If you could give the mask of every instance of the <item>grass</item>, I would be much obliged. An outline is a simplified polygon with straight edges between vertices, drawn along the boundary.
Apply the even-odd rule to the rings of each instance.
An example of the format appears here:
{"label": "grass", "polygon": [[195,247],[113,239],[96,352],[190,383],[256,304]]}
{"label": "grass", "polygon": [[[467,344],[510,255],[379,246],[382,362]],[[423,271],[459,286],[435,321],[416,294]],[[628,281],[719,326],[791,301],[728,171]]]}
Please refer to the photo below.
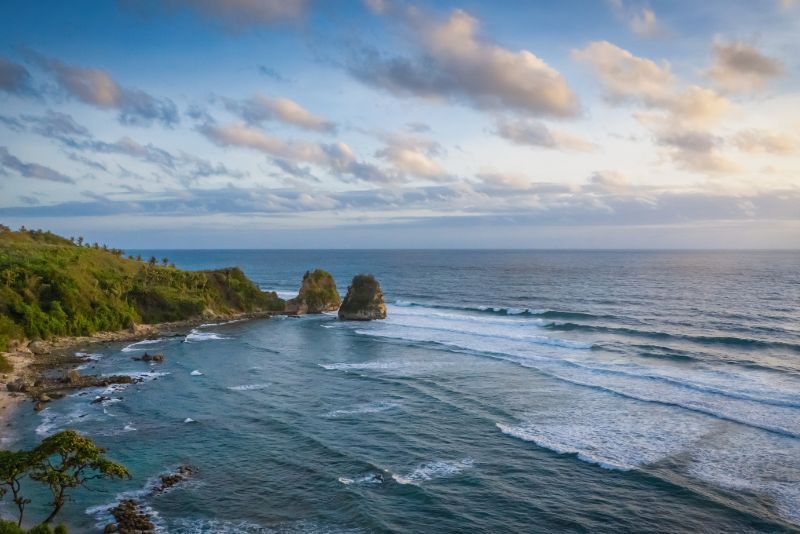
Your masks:
{"label": "grass", "polygon": [[3,354],[0,354],[0,373],[11,373],[13,370],[13,366]]}

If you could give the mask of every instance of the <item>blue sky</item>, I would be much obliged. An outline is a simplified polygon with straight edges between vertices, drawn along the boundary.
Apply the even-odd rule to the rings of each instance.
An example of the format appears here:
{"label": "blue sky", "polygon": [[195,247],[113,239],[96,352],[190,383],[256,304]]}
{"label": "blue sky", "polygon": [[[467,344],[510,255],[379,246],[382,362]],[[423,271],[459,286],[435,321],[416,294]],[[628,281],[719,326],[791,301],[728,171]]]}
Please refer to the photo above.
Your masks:
{"label": "blue sky", "polygon": [[606,0],[574,2],[442,2],[282,0],[133,0],[116,2],[3,2],[0,14],[0,222],[42,228],[123,247],[254,248],[428,248],[799,248],[800,242],[800,64],[796,52],[800,2],[781,0],[699,2]]}

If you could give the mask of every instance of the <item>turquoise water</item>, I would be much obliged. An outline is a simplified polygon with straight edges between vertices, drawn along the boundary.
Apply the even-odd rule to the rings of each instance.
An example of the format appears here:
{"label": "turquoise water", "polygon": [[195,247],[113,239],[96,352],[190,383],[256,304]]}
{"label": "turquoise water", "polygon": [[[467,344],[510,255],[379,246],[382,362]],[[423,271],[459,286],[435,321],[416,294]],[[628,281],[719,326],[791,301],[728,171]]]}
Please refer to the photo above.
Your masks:
{"label": "turquoise water", "polygon": [[[91,435],[134,472],[134,481],[97,486],[102,491],[77,493],[63,516],[80,533],[108,523],[107,508],[122,496],[141,496],[164,532],[779,532],[797,530],[800,522],[800,258],[797,252],[709,252],[158,251],[186,269],[239,265],[265,289],[295,292],[305,269],[329,268],[343,292],[353,273],[372,272],[381,280],[390,308],[387,322],[343,323],[329,315],[242,322],[198,328],[188,336],[112,346],[95,354],[84,372],[137,374],[146,380],[123,389],[86,391],[53,404],[38,414],[24,410],[15,423],[17,444],[24,445],[68,426]],[[146,496],[153,478],[183,463],[198,467],[198,476],[162,495]],[[130,359],[146,350],[164,351],[167,363],[155,366]],[[113,397],[104,404],[89,404],[99,393]]]}

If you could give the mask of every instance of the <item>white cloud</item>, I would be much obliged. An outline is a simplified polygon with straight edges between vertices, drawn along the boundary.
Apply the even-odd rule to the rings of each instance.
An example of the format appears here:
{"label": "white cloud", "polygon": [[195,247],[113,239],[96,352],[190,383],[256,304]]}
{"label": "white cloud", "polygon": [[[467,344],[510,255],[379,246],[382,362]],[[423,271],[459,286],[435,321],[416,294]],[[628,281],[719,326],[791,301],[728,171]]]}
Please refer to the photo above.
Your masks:
{"label": "white cloud", "polygon": [[648,109],[634,114],[640,123],[650,130],[658,144],[666,148],[667,155],[680,167],[692,171],[708,173],[738,172],[740,167],[720,153],[719,148],[721,144],[708,130],[719,123],[732,106],[729,100],[713,90],[695,85],[684,86],[672,72],[669,64],[665,62],[659,64],[649,59],[636,56],[630,52],[606,41],[592,42],[582,50],[573,51],[573,58],[590,66],[598,78],[611,104],[635,103]]}
{"label": "white cloud", "polygon": [[337,128],[335,123],[308,110],[298,103],[288,98],[282,97],[273,98],[258,94],[251,98],[243,101],[226,100],[226,107],[237,114],[250,124],[258,124],[270,120],[276,120],[305,129],[325,133],[335,133]]}
{"label": "white cloud", "polygon": [[415,37],[415,44],[422,53],[420,59],[384,58],[375,52],[367,53],[351,61],[350,72],[360,80],[398,94],[466,101],[476,107],[484,109],[510,109],[534,115],[564,117],[576,115],[579,110],[578,98],[560,73],[531,51],[525,50],[513,51],[495,44],[479,34],[479,21],[465,11],[455,9],[445,21],[437,21],[416,9],[393,11]]}
{"label": "white cloud", "polygon": [[52,74],[60,87],[69,95],[87,104],[103,109],[114,109],[119,111],[119,120],[124,124],[149,124],[156,120],[167,126],[171,126],[179,122],[177,107],[169,98],[157,98],[141,90],[121,86],[105,70],[68,65],[56,59],[49,58],[32,53],[32,57],[38,62],[41,67]]}
{"label": "white cloud", "polygon": [[393,134],[384,137],[386,142],[386,147],[378,151],[375,155],[390,162],[396,171],[402,175],[409,175],[424,178],[445,178],[447,174],[440,164],[431,159],[440,152],[439,144],[410,134]]}
{"label": "white cloud", "polygon": [[228,147],[233,146],[253,149],[273,157],[315,164],[321,166],[338,177],[348,175],[360,180],[378,182],[394,181],[396,177],[387,175],[375,166],[357,161],[355,154],[347,144],[340,142],[327,144],[305,141],[286,141],[245,124],[240,123],[223,126],[207,124],[200,127],[199,131],[215,144]]}
{"label": "white cloud", "polygon": [[732,141],[741,151],[752,153],[764,153],[782,155],[787,155],[796,154],[800,148],[800,144],[796,136],[792,136],[783,132],[771,130],[750,129],[742,131],[733,136]]}
{"label": "white cloud", "polygon": [[627,5],[621,0],[607,0],[607,3],[618,17],[627,25],[632,32],[642,37],[651,37],[656,36],[662,33],[662,29],[655,13],[651,8],[645,5]]}
{"label": "white cloud", "polygon": [[717,85],[725,90],[733,92],[750,92],[763,89],[769,81],[783,74],[783,66],[781,62],[765,55],[751,45],[742,42],[723,43],[719,42],[714,45],[715,60],[708,73]]}
{"label": "white cloud", "polygon": [[543,123],[534,120],[498,118],[496,122],[496,134],[516,144],[521,145],[547,148],[552,149],[586,152],[596,150],[597,146],[580,136],[561,131],[551,129]]}

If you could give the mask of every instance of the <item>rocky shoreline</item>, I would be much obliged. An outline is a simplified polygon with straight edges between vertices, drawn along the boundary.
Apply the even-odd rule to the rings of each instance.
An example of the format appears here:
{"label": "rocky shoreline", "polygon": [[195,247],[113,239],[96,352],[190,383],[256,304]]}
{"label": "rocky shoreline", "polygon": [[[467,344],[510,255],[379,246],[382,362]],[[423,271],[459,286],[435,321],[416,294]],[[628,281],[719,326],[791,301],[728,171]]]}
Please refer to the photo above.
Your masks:
{"label": "rocky shoreline", "polygon": [[[283,311],[265,311],[222,315],[210,314],[183,321],[133,326],[129,329],[112,332],[100,332],[89,336],[53,338],[49,340],[25,341],[12,344],[11,351],[2,353],[13,366],[13,371],[0,375],[0,427],[4,430],[0,437],[8,435],[11,414],[27,399],[32,399],[34,409],[41,410],[46,403],[63,396],[67,390],[130,382],[134,379],[127,376],[95,376],[78,374],[73,368],[87,362],[76,355],[76,352],[90,352],[92,346],[124,342],[134,342],[156,337],[182,336],[201,324],[265,318],[277,315],[300,315],[338,310],[339,320],[364,321],[386,319],[386,308],[379,282],[371,275],[360,274],[354,277],[345,297],[341,302],[332,276],[328,272],[318,269],[306,272],[297,298],[288,301]],[[54,376],[53,371],[60,369],[64,371],[60,376]]]}
{"label": "rocky shoreline", "polygon": [[[194,328],[203,324],[228,322],[234,320],[250,320],[267,318],[280,314],[275,312],[253,312],[246,313],[200,317],[183,321],[144,325],[136,325],[129,329],[113,332],[100,332],[90,336],[61,337],[46,341],[18,342],[11,351],[2,353],[13,366],[13,371],[0,375],[0,436],[5,437],[12,426],[11,420],[14,413],[28,400],[32,400],[34,409],[43,409],[43,404],[61,397],[64,391],[120,383],[131,383],[134,379],[126,375],[106,376],[79,375],[74,367],[86,363],[85,359],[75,356],[75,352],[90,352],[92,347],[105,346],[113,343],[134,342],[156,337],[184,336]],[[63,371],[61,376],[53,377],[52,373],[59,370]]]}

